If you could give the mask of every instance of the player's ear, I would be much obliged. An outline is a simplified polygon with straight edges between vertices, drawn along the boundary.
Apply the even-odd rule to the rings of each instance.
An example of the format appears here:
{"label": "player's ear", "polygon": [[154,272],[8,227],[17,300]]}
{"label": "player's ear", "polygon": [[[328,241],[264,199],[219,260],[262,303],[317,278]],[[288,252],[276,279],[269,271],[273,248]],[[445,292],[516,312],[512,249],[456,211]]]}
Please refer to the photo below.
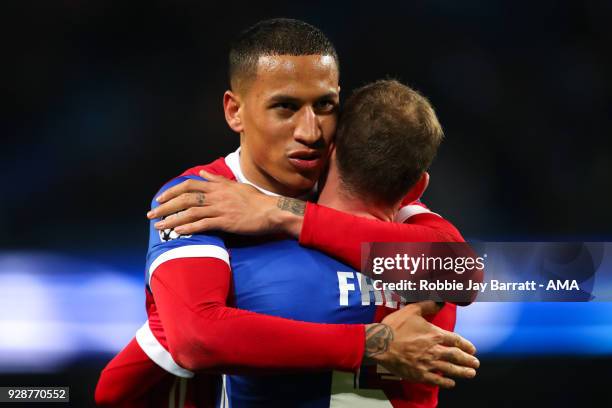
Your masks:
{"label": "player's ear", "polygon": [[225,117],[226,121],[231,129],[237,133],[241,133],[244,129],[241,117],[242,111],[241,109],[242,103],[239,95],[235,94],[231,90],[227,90],[224,94],[223,99],[223,104]]}
{"label": "player's ear", "polygon": [[407,195],[404,201],[411,202],[418,200],[423,194],[427,188],[429,183],[429,176],[428,172],[423,172],[420,178],[410,190]]}

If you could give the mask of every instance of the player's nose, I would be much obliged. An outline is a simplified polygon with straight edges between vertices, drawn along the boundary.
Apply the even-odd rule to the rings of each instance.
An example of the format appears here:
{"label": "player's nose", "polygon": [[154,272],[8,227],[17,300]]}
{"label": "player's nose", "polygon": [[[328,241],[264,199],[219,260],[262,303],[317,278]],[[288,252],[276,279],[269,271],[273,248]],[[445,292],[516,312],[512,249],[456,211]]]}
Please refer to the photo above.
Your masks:
{"label": "player's nose", "polygon": [[311,106],[304,106],[298,113],[297,121],[294,132],[294,139],[299,142],[306,145],[314,145],[321,139],[322,133],[318,117]]}

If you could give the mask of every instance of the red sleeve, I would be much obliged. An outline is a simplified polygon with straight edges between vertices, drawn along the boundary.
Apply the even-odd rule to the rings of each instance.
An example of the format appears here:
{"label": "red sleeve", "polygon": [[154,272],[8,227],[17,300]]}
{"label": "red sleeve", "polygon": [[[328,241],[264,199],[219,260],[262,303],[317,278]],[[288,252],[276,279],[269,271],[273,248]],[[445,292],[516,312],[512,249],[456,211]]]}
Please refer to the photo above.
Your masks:
{"label": "red sleeve", "polygon": [[346,371],[356,371],[361,364],[365,339],[364,325],[355,325],[308,323],[264,315],[228,307],[226,302],[230,288],[230,268],[224,261],[214,258],[181,258],[167,261],[157,267],[152,277],[151,287],[166,334],[170,353],[178,364],[191,371],[208,370],[230,373],[235,372],[243,373],[258,370],[283,371],[336,369]]}
{"label": "red sleeve", "polygon": [[95,401],[98,406],[117,407],[146,407],[148,403],[147,393],[156,386],[166,377],[171,375],[153,362],[144,352],[138,344],[136,339],[132,339],[128,345],[116,356],[110,362],[103,370],[98,381],[95,392]]}
{"label": "red sleeve", "polygon": [[455,227],[448,221],[433,213],[425,213],[412,216],[404,223],[387,222],[360,217],[308,202],[306,208],[302,229],[299,239],[300,244],[320,250],[356,268],[360,268],[361,262],[360,257],[362,242],[464,242],[463,238]]}

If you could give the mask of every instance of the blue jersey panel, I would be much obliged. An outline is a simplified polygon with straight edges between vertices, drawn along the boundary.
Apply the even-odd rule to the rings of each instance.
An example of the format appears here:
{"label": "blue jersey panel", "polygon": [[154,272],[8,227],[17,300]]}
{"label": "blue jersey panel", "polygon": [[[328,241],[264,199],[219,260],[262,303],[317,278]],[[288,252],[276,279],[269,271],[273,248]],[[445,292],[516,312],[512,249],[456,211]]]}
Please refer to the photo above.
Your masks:
{"label": "blue jersey panel", "polygon": [[[267,243],[262,245],[231,249],[231,255],[236,306],[239,308],[281,317],[304,321],[326,323],[372,323],[375,312],[375,303],[368,288],[363,299],[360,287],[370,281],[347,266],[319,252],[301,247],[294,239]],[[331,387],[331,372],[314,374],[254,376],[228,376],[228,393],[232,408],[283,406],[316,408],[329,406]]]}

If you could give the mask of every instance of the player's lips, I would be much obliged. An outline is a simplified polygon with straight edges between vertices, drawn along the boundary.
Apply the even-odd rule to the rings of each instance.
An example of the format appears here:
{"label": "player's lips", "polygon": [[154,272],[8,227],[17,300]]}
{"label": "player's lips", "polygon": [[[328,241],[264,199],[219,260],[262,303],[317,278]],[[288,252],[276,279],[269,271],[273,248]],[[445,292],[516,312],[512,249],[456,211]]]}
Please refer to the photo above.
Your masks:
{"label": "player's lips", "polygon": [[303,150],[293,152],[288,155],[289,161],[291,164],[299,170],[311,170],[320,166],[322,158],[321,157],[321,153],[315,150]]}

